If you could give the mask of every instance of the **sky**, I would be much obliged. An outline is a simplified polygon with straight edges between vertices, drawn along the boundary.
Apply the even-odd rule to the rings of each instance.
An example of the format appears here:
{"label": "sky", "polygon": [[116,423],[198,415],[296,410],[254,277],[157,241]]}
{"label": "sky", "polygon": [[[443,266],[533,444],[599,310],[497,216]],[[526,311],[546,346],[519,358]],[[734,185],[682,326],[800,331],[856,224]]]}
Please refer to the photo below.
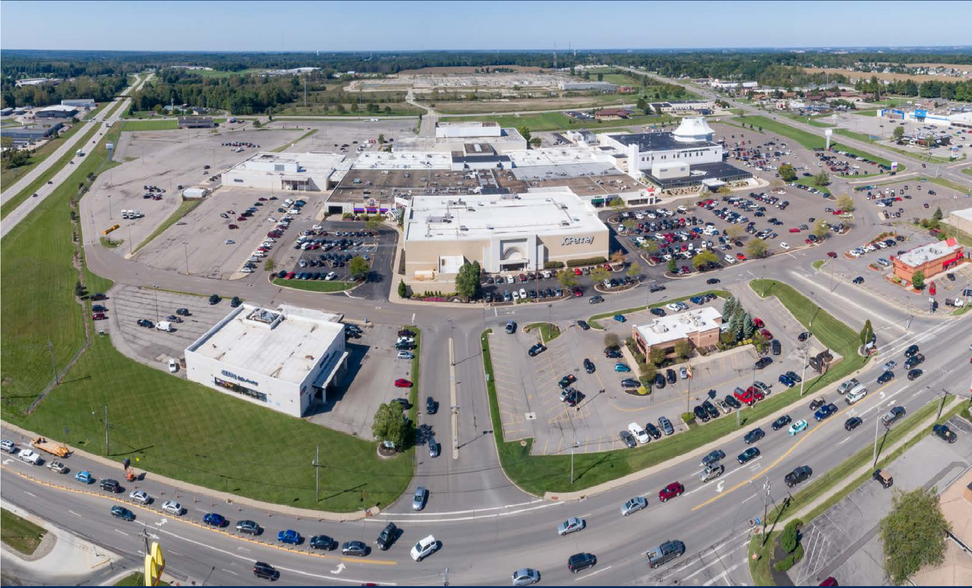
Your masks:
{"label": "sky", "polygon": [[0,49],[195,51],[311,51],[483,50],[588,49],[635,49],[694,48],[971,45],[972,2],[674,2],[475,2],[453,1],[427,2],[243,2],[28,2],[5,0],[0,5]]}

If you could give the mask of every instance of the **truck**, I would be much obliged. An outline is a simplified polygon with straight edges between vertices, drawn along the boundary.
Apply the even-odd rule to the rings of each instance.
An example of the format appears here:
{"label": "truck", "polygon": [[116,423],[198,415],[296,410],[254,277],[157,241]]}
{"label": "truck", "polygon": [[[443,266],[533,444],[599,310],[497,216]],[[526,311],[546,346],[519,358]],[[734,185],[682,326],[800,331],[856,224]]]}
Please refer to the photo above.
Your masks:
{"label": "truck", "polygon": [[71,452],[69,448],[64,444],[52,442],[43,437],[38,437],[31,442],[31,447],[45,452],[61,458],[68,456]]}
{"label": "truck", "polygon": [[82,149],[78,149],[76,152],[76,156],[79,157],[84,157],[85,154]]}
{"label": "truck", "polygon": [[685,550],[685,545],[680,541],[675,540],[662,543],[658,548],[653,548],[645,553],[646,559],[650,568],[654,569],[684,554]]}
{"label": "truck", "polygon": [[28,449],[24,449],[19,452],[18,456],[22,461],[36,465],[40,465],[41,458],[38,454]]}
{"label": "truck", "polygon": [[964,306],[965,302],[962,298],[946,298],[944,302],[946,306],[959,308]]}

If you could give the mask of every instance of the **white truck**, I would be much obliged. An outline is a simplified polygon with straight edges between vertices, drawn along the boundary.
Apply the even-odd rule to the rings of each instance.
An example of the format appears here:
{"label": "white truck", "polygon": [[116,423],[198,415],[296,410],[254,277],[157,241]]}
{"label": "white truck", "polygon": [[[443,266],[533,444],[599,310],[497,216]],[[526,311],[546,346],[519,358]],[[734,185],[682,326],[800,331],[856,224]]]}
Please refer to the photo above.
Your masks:
{"label": "white truck", "polygon": [[39,465],[41,461],[40,455],[28,449],[21,449],[18,455],[21,460],[28,463],[35,465]]}
{"label": "white truck", "polygon": [[76,152],[76,156],[79,157],[83,157],[85,154],[82,149],[78,149]]}
{"label": "white truck", "polygon": [[161,321],[156,325],[156,329],[161,331],[168,332],[172,332],[172,327],[170,322],[166,321]]}

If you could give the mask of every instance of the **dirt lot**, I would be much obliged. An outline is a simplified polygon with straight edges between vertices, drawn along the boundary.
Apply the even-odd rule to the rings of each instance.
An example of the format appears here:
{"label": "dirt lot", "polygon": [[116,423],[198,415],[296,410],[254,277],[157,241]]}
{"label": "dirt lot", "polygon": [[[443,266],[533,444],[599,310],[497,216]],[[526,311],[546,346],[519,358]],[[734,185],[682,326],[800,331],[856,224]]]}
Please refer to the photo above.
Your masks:
{"label": "dirt lot", "polygon": [[[874,75],[880,80],[912,80],[919,83],[929,81],[943,81],[954,82],[969,78],[954,78],[942,76],[924,75],[913,75],[893,73],[877,73],[853,71],[844,69],[826,68],[803,68],[808,72],[813,73],[824,72],[832,74],[839,74],[847,76],[852,82],[858,79],[869,79]],[[955,66],[963,69],[969,66]]]}

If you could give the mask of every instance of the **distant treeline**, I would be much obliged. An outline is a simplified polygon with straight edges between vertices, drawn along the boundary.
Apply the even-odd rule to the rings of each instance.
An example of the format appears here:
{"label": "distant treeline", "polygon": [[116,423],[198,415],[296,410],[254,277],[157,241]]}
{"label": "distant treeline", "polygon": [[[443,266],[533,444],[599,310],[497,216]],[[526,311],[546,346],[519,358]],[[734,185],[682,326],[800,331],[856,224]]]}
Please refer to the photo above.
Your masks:
{"label": "distant treeline", "polygon": [[953,82],[933,80],[920,83],[910,80],[890,80],[887,85],[873,76],[868,80],[860,79],[854,86],[860,91],[882,95],[895,95],[928,98],[940,98],[965,102],[972,102],[972,80],[957,81]]}
{"label": "distant treeline", "polygon": [[273,77],[258,75],[232,76],[219,78],[205,78],[182,69],[163,69],[158,74],[158,82],[147,84],[133,95],[132,110],[153,110],[156,106],[177,105],[185,104],[225,110],[238,115],[261,114],[272,108],[295,101],[300,87],[300,80],[297,76]]}
{"label": "distant treeline", "polygon": [[97,102],[104,102],[109,101],[127,87],[127,75],[108,75],[97,77],[82,76],[55,84],[32,85],[21,87],[16,87],[15,79],[4,76],[0,82],[0,96],[2,96],[2,107],[12,107],[29,105],[37,107],[58,104],[65,99],[91,98]]}

